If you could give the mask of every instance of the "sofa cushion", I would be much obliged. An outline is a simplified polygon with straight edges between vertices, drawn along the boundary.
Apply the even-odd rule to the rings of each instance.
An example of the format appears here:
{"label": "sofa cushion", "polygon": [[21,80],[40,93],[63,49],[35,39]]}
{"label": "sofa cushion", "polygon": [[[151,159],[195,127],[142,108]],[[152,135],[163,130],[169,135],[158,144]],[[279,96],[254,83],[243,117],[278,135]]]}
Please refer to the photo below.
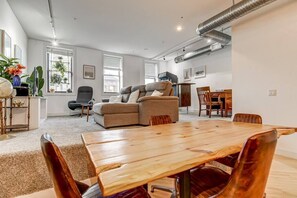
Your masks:
{"label": "sofa cushion", "polygon": [[154,90],[158,90],[159,92],[163,93],[163,96],[169,96],[171,92],[172,87],[172,83],[168,81],[161,81],[163,82],[159,82],[151,83],[147,84],[145,90],[146,88],[146,96],[151,96],[154,91]]}
{"label": "sofa cushion", "polygon": [[131,91],[132,92],[137,91],[135,90],[139,90],[140,91],[139,96],[139,98],[145,96],[146,92],[146,88],[145,90],[146,85],[138,85],[136,86],[132,86]]}
{"label": "sofa cushion", "polygon": [[122,99],[122,95],[117,95],[119,96],[111,96],[109,99],[109,103],[121,103]]}
{"label": "sofa cushion", "polygon": [[139,106],[138,103],[96,103],[95,105],[94,103],[93,110],[94,112],[100,115],[109,114],[129,113],[138,113]]}
{"label": "sofa cushion", "polygon": [[129,87],[125,87],[121,88],[120,93],[122,96],[122,102],[126,103],[128,100],[131,93],[131,87],[133,86],[127,86]]}
{"label": "sofa cushion", "polygon": [[136,103],[139,97],[139,90],[135,90],[137,91],[134,91],[130,94],[129,99],[127,103]]}
{"label": "sofa cushion", "polygon": [[151,96],[162,96],[163,94],[164,93],[157,91],[159,90],[154,90],[154,91]]}

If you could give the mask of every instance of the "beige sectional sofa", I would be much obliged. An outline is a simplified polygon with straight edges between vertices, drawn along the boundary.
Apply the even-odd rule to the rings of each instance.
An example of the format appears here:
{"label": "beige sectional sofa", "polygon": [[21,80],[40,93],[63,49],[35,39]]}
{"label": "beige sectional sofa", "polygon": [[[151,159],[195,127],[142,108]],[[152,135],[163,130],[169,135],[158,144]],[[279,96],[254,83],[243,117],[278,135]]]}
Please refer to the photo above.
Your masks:
{"label": "beige sectional sofa", "polygon": [[[173,91],[171,82],[166,81],[162,82],[151,83],[146,85],[129,86],[121,89],[120,93],[122,96],[122,103],[99,103],[95,104],[93,108],[94,114],[93,116],[95,121],[102,126],[106,128],[119,126],[134,125],[140,124],[141,125],[149,125],[149,120],[152,115],[170,115],[173,122],[177,122],[179,118],[178,109],[178,97],[173,96]],[[136,90],[140,91],[137,103],[126,103],[129,99],[130,94]],[[164,94],[161,96],[151,96],[155,89],[156,90]]]}

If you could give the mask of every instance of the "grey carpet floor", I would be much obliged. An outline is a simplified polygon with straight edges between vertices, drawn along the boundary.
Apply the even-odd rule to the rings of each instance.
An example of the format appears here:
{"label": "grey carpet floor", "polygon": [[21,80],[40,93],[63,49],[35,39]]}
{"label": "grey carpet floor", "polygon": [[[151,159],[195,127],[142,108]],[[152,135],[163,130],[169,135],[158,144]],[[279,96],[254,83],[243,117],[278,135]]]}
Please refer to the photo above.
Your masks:
{"label": "grey carpet floor", "polygon": [[[2,154],[17,153],[25,151],[31,151],[40,150],[40,139],[41,135],[45,133],[49,133],[52,137],[55,142],[58,146],[64,146],[76,144],[82,144],[81,138],[81,134],[85,132],[99,131],[106,130],[95,122],[91,117],[87,123],[86,117],[70,116],[66,116],[64,117],[50,117],[42,123],[39,129],[29,131],[21,132],[8,132],[9,134],[14,136],[14,138],[3,141],[0,141],[0,155]],[[208,117],[204,116],[198,117],[198,114],[190,114],[180,113],[180,118],[179,122],[182,122],[198,120],[209,119]],[[129,128],[142,127],[140,126],[129,126],[125,127],[116,127],[107,130],[113,130],[125,128]],[[211,119],[221,119],[230,120],[230,118],[222,118],[219,116],[214,115]]]}

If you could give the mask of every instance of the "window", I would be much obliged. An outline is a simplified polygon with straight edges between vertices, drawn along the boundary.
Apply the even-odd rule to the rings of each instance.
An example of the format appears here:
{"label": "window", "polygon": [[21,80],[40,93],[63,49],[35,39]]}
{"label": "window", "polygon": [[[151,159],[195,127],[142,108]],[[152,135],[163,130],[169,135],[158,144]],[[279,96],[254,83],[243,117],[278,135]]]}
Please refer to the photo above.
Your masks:
{"label": "window", "polygon": [[112,56],[108,55],[104,55],[104,65],[103,78],[104,92],[107,93],[117,93],[119,92],[121,87],[122,87],[122,64],[123,60],[122,57]]}
{"label": "window", "polygon": [[55,92],[57,93],[61,93],[72,92],[73,88],[73,50],[67,49],[48,47],[47,48],[46,58],[47,60],[47,91],[51,93]]}
{"label": "window", "polygon": [[158,69],[157,64],[155,63],[147,63],[149,62],[145,63],[145,84],[152,83],[157,81]]}

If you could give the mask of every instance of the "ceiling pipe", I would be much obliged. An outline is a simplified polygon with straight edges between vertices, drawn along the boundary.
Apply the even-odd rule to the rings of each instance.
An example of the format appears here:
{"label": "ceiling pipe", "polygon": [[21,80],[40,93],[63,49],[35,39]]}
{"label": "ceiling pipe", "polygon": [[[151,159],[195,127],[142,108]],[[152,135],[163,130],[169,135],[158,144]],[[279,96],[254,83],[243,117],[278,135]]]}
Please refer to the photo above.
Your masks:
{"label": "ceiling pipe", "polygon": [[[212,17],[204,22],[199,24],[196,33],[202,37],[211,39],[222,44],[223,45],[227,45],[231,40],[231,36],[223,33],[214,29],[245,15],[266,5],[277,0],[242,0],[242,1],[234,5],[220,13]],[[179,63],[204,54],[213,51],[210,45],[185,54],[177,57],[174,59],[176,63]],[[215,50],[221,49],[223,46],[219,47],[214,47]]]}
{"label": "ceiling pipe", "polygon": [[196,50],[191,52],[189,52],[183,55],[178,56],[174,59],[175,63],[179,63],[193,58],[199,56],[209,53],[213,51],[216,51],[223,48],[224,46],[218,43],[213,43],[215,44],[209,45],[207,46]]}
{"label": "ceiling pipe", "polygon": [[202,36],[205,38],[207,38],[213,40],[213,41],[221,43],[223,45],[227,45],[231,40],[231,36],[229,35],[216,30],[213,30],[209,32]]}
{"label": "ceiling pipe", "polygon": [[249,13],[266,5],[275,1],[277,0],[242,0],[242,1],[234,5],[220,13],[212,17],[204,22],[199,24],[197,29],[196,31],[198,35],[202,36],[208,32],[209,32],[222,25],[232,21]]}

